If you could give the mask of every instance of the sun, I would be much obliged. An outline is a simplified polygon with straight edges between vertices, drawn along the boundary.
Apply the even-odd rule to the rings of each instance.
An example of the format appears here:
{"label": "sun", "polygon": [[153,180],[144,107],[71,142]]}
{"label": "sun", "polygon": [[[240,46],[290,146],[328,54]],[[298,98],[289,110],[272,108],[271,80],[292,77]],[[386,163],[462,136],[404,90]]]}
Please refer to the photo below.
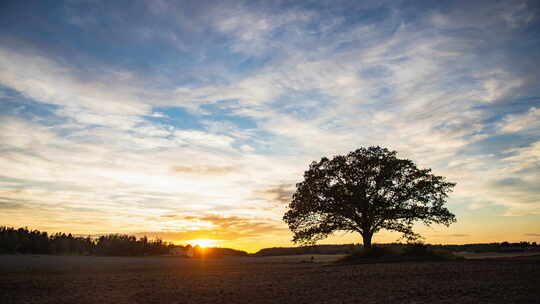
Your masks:
{"label": "sun", "polygon": [[192,246],[199,246],[205,248],[212,247],[216,247],[219,243],[219,241],[218,240],[206,239],[194,239],[196,240],[191,240],[186,242]]}

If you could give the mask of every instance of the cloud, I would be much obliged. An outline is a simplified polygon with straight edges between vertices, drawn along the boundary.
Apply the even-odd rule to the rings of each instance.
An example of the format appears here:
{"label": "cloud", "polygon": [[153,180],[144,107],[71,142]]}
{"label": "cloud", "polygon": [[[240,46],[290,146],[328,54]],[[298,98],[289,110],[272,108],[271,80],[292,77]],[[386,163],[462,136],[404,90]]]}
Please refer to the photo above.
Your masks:
{"label": "cloud", "polygon": [[[81,79],[81,72],[74,67],[62,65],[42,55],[14,52],[5,48],[0,48],[0,83],[17,91],[34,100],[51,104],[68,107],[75,106],[94,111],[117,114],[145,114],[149,109],[148,105],[137,101],[142,94],[136,87],[127,83],[134,80],[129,73],[110,71],[103,71],[97,79]],[[110,89],[111,85],[115,86],[114,90]]]}
{"label": "cloud", "polygon": [[529,111],[523,114],[515,114],[507,115],[499,125],[501,132],[506,133],[514,133],[523,131],[527,131],[528,133],[540,131],[540,109],[533,107],[529,109]]}
{"label": "cloud", "polygon": [[280,44],[278,40],[274,40],[278,32],[281,37],[285,36],[291,39],[295,37],[300,38],[300,32],[306,24],[316,17],[316,13],[307,11],[290,11],[274,13],[268,11],[264,12],[250,9],[246,7],[237,8],[222,11],[213,25],[217,30],[231,35],[233,38],[231,47],[234,51],[253,55],[259,55],[266,54],[271,51],[279,50]]}
{"label": "cloud", "polygon": [[235,171],[237,170],[233,167],[225,167],[227,166],[222,167],[216,166],[177,166],[173,167],[174,172],[184,174],[191,174],[214,175],[221,175],[230,173]]}
{"label": "cloud", "polygon": [[19,203],[15,202],[6,201],[2,201],[5,199],[1,198],[0,199],[0,209],[17,209],[23,207],[23,205]]}
{"label": "cloud", "polygon": [[453,237],[468,237],[471,235],[467,234],[449,234],[446,236]]}
{"label": "cloud", "polygon": [[[141,236],[145,235],[153,237],[159,237],[167,240],[176,241],[186,241],[201,238],[209,238],[222,241],[236,241],[248,238],[259,237],[278,234],[287,229],[281,222],[265,220],[258,218],[252,218],[233,216],[223,216],[211,214],[203,215],[183,215],[167,214],[156,220],[177,221],[184,221],[192,223],[189,229],[184,229],[184,231],[150,232],[138,232],[137,235]],[[201,227],[193,230],[192,227]]]}
{"label": "cloud", "polygon": [[518,148],[512,148],[505,151],[507,155],[502,159],[509,164],[509,169],[516,173],[522,173],[534,168],[540,167],[540,141],[536,141],[527,146]]}
{"label": "cloud", "polygon": [[228,149],[234,141],[234,139],[228,136],[222,135],[217,135],[195,130],[176,130],[174,133],[175,138],[181,142],[189,145],[202,146],[214,148]]}
{"label": "cloud", "polygon": [[526,236],[539,237],[540,237],[540,233],[525,233],[524,235]]}
{"label": "cloud", "polygon": [[[279,214],[259,214],[257,209],[264,210],[265,206],[253,206],[251,198],[253,189],[260,178],[271,182],[282,178],[282,173],[285,169],[290,170],[292,161],[286,161],[259,155],[243,156],[232,150],[225,154],[206,150],[204,145],[181,145],[175,136],[166,137],[140,136],[140,130],[126,131],[103,127],[71,131],[67,137],[62,134],[63,128],[46,126],[11,117],[4,117],[0,126],[0,135],[3,147],[11,147],[0,154],[0,169],[8,175],[0,177],[0,194],[7,199],[17,202],[26,202],[21,208],[11,210],[9,218],[3,223],[14,225],[21,222],[30,221],[41,229],[66,230],[83,233],[97,229],[95,223],[101,223],[99,231],[133,232],[134,225],[147,231],[178,228],[177,223],[166,224],[144,220],[147,215],[171,212],[198,212],[219,211],[226,215],[250,214],[254,217],[258,216],[279,218]],[[73,223],[69,216],[81,216],[93,222],[90,226],[84,222]],[[186,222],[184,227],[194,227],[192,222]],[[58,212],[64,212],[63,216],[52,216]],[[179,174],[170,168],[176,168],[184,174]],[[163,150],[155,150],[159,146]]]}
{"label": "cloud", "polygon": [[[450,199],[450,207],[478,208],[479,213],[499,205],[506,215],[540,214],[536,185],[540,166],[538,127],[537,82],[540,72],[531,62],[539,62],[537,41],[530,37],[539,17],[531,2],[498,3],[480,2],[408,8],[394,2],[361,3],[349,2],[326,8],[228,2],[219,4],[161,2],[99,12],[86,10],[73,2],[66,6],[67,15],[54,20],[87,33],[75,39],[65,39],[65,29],[43,19],[41,24],[52,37],[37,40],[27,35],[26,23],[16,23],[10,33],[0,30],[0,97],[25,106],[0,116],[0,189],[2,197],[24,204],[23,208],[14,208],[1,220],[14,223],[29,221],[48,227],[71,227],[79,231],[130,231],[135,225],[139,231],[169,231],[191,237],[189,227],[196,228],[198,235],[215,232],[216,227],[233,227],[240,236],[243,223],[261,225],[261,234],[270,231],[272,221],[279,221],[297,183],[310,161],[348,152],[361,146],[383,145],[458,184]],[[198,218],[169,218],[170,221],[145,220],[169,214],[199,214]],[[101,210],[84,216],[91,224],[76,224],[69,218],[89,210]],[[220,212],[224,219],[200,217],[209,212]],[[3,87],[19,93],[3,96]],[[101,45],[101,51],[79,45]],[[52,105],[47,112],[36,106]],[[37,27],[29,17],[28,27]],[[64,41],[58,45],[44,41]]]}
{"label": "cloud", "polygon": [[465,238],[469,239],[473,236],[471,234],[459,233],[452,233],[448,234],[442,233],[439,233],[435,234],[422,234],[429,239],[436,239],[438,243],[439,241],[448,242],[448,239],[461,238]]}
{"label": "cloud", "polygon": [[255,193],[257,195],[261,195],[269,198],[269,200],[275,203],[282,205],[287,205],[291,202],[292,196],[294,192],[294,184],[289,184],[286,183],[282,184],[274,185],[268,188],[261,190],[256,190]]}
{"label": "cloud", "polygon": [[143,119],[139,116],[132,115],[112,114],[107,114],[100,112],[96,112],[84,109],[85,108],[65,107],[56,111],[56,115],[68,117],[74,120],[75,123],[82,125],[90,125],[110,127],[119,130],[129,130],[134,129],[136,125],[142,123]]}

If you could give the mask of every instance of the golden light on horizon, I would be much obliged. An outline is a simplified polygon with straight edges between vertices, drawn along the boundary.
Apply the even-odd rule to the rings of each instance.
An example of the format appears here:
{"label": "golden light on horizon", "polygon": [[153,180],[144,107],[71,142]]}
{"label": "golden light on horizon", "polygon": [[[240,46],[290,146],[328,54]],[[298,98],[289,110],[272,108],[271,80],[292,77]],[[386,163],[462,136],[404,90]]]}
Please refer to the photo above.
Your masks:
{"label": "golden light on horizon", "polygon": [[197,239],[193,240],[190,240],[186,242],[192,246],[199,246],[205,248],[212,247],[216,247],[218,246],[220,242],[219,240],[205,239]]}

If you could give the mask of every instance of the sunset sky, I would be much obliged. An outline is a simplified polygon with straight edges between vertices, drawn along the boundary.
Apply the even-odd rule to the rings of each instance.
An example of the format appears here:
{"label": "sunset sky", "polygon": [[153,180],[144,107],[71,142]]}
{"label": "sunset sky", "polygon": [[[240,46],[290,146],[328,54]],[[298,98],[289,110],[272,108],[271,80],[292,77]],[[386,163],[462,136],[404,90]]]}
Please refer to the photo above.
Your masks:
{"label": "sunset sky", "polygon": [[[540,10],[537,1],[42,1],[0,1],[0,225],[82,234],[125,233],[155,237],[184,244],[203,238],[213,245],[254,251],[267,246],[291,246],[291,234],[281,219],[291,196],[311,161],[372,145],[382,145],[457,184],[447,204],[459,221],[451,226],[417,227],[428,243],[460,243],[506,241],[540,241]],[[360,235],[338,233],[322,243],[361,243]],[[381,231],[373,242],[394,242],[400,235]]]}

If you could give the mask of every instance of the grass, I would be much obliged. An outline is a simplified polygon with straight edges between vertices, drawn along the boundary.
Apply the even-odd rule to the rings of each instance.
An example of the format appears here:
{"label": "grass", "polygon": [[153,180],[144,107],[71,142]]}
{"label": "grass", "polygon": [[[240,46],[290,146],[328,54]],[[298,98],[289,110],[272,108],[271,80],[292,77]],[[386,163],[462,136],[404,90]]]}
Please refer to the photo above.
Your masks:
{"label": "grass", "polygon": [[459,256],[454,255],[451,251],[443,249],[435,249],[420,243],[413,243],[400,246],[382,247],[373,246],[372,248],[360,248],[347,255],[338,261],[338,263],[349,264],[377,263],[384,262],[401,262],[412,261],[416,262],[427,261],[449,261],[464,260],[464,258]]}

